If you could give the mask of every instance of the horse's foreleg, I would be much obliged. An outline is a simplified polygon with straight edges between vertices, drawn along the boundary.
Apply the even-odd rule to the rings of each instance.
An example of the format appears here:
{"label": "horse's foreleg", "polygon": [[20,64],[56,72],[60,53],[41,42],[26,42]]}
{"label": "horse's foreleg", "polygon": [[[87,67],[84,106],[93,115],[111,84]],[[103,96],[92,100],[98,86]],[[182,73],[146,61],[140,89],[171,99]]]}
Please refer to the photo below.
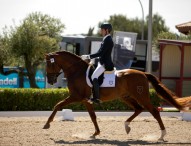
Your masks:
{"label": "horse's foreleg", "polygon": [[84,104],[86,107],[90,116],[95,128],[95,132],[92,136],[92,138],[95,138],[95,136],[100,134],[100,132],[98,124],[96,119],[96,115],[94,110],[93,105],[86,102],[84,102]]}
{"label": "horse's foreleg", "polygon": [[50,126],[50,124],[53,120],[58,110],[61,110],[62,107],[71,103],[74,102],[74,99],[70,97],[67,98],[57,103],[54,107],[54,109],[52,113],[48,119],[46,123],[43,128],[44,129],[48,129]]}

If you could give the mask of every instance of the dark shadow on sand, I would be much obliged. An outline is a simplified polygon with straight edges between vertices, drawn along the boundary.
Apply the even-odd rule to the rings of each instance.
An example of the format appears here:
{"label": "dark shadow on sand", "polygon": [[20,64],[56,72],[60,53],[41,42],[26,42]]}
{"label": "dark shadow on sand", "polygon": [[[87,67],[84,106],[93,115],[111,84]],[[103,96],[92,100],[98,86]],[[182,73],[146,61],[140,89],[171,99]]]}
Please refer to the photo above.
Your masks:
{"label": "dark shadow on sand", "polygon": [[124,146],[137,145],[191,145],[191,141],[190,143],[175,143],[164,141],[166,142],[152,142],[141,140],[132,140],[132,139],[124,141],[115,140],[99,139],[82,140],[74,141],[73,142],[61,140],[55,141],[57,140],[52,139],[55,143],[56,144],[63,144],[61,145],[68,144],[82,144],[80,145],[85,144],[91,144],[89,145],[96,144],[101,144],[99,145],[108,144],[120,146]]}

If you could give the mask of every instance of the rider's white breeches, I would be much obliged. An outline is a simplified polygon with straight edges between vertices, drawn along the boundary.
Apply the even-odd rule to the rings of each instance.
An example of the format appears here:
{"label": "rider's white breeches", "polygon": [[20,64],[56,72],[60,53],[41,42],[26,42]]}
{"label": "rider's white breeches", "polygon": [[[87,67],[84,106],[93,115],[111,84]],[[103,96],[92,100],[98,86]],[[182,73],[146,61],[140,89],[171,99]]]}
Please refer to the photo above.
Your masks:
{"label": "rider's white breeches", "polygon": [[92,80],[99,77],[105,70],[105,67],[98,62],[98,66],[97,67],[93,73],[91,77],[92,79]]}

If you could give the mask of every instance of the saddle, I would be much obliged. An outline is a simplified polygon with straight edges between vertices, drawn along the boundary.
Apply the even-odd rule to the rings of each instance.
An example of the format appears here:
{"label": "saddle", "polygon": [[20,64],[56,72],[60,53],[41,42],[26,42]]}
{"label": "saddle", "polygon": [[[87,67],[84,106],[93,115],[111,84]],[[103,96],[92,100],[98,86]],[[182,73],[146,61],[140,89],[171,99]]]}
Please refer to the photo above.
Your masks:
{"label": "saddle", "polygon": [[[98,80],[100,87],[115,87],[116,71],[117,70],[112,70],[114,71],[106,71],[102,74],[99,76]],[[87,67],[86,76],[86,80],[87,84],[91,87],[93,86],[92,82],[93,82],[91,78],[92,75],[95,69],[95,67],[91,65],[89,65],[88,69]]]}

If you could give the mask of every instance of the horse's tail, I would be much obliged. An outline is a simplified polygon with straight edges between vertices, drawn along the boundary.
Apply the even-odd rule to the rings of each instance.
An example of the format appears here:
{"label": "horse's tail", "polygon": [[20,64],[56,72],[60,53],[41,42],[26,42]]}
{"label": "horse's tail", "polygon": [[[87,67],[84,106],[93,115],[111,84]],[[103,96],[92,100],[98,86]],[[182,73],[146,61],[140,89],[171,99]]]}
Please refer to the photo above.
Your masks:
{"label": "horse's tail", "polygon": [[174,106],[178,109],[180,110],[184,110],[185,106],[186,107],[184,103],[183,104],[183,99],[182,101],[178,100],[181,99],[173,93],[161,83],[158,79],[158,78],[153,75],[149,73],[145,73],[146,76],[149,81],[153,86],[160,98],[164,99],[165,100],[169,103]]}
{"label": "horse's tail", "polygon": [[190,107],[191,109],[191,96],[189,97],[185,97],[176,99],[177,103],[178,102],[185,107]]}

